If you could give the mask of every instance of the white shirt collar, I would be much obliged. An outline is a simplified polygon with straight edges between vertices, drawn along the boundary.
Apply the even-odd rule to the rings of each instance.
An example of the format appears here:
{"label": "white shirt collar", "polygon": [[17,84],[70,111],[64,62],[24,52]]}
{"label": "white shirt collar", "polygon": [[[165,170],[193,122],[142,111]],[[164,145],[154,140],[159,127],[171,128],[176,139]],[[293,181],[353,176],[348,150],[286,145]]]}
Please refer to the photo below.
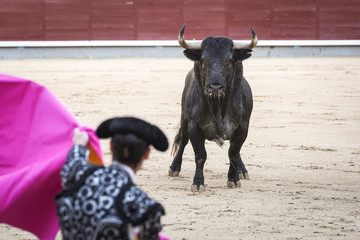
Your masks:
{"label": "white shirt collar", "polygon": [[113,164],[116,164],[125,170],[129,175],[133,183],[135,183],[135,178],[136,176],[134,171],[128,166],[122,163],[115,161],[113,161]]}

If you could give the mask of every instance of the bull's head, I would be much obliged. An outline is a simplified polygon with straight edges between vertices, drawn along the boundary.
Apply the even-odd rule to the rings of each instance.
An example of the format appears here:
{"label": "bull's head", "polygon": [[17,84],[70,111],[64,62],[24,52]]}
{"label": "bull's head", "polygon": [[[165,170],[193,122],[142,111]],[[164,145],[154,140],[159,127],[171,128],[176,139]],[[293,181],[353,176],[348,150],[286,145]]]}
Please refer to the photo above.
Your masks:
{"label": "bull's head", "polygon": [[184,53],[186,57],[195,62],[194,68],[197,79],[199,79],[206,95],[217,99],[224,98],[228,88],[230,88],[235,77],[242,73],[242,61],[250,57],[252,49],[257,45],[257,37],[252,27],[251,29],[252,33],[252,39],[250,43],[246,44],[223,37],[207,37],[201,42],[186,42],[184,35],[185,23],[180,32],[178,41],[179,41],[180,46],[184,48]]}

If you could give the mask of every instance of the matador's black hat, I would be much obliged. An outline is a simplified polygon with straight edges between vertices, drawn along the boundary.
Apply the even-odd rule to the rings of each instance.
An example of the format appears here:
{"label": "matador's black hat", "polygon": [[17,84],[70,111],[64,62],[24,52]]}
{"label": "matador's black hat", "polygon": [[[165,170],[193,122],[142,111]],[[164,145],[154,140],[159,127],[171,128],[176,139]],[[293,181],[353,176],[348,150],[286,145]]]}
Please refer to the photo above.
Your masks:
{"label": "matador's black hat", "polygon": [[149,145],[153,145],[157,150],[162,151],[166,151],[168,147],[168,141],[164,133],[157,127],[143,120],[137,118],[131,117],[117,117],[106,120],[99,125],[96,131],[96,135],[100,138],[107,138],[112,137],[116,134],[133,134],[139,138],[143,140]]}

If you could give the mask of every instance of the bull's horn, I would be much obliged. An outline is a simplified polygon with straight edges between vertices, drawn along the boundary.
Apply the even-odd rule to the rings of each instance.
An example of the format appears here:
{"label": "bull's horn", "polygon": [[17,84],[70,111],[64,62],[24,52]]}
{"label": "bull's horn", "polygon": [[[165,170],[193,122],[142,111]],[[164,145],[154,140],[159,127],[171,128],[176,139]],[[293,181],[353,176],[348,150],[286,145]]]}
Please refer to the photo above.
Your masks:
{"label": "bull's horn", "polygon": [[256,34],[253,28],[251,26],[252,38],[252,39],[250,43],[249,44],[245,44],[239,41],[234,41],[234,49],[252,49],[257,45],[258,39]]}
{"label": "bull's horn", "polygon": [[184,24],[179,34],[178,41],[181,47],[183,47],[185,49],[201,49],[201,42],[196,42],[190,43],[192,42],[187,43],[185,40],[184,33],[185,28],[185,24]]}

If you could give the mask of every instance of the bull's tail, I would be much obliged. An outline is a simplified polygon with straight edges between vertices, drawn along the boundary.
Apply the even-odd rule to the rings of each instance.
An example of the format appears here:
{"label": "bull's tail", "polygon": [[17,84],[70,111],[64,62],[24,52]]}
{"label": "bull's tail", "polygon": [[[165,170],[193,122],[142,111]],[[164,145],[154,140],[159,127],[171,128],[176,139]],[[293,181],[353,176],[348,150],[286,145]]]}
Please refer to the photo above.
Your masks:
{"label": "bull's tail", "polygon": [[177,134],[174,139],[174,142],[172,148],[171,155],[174,156],[177,154],[179,147],[181,139],[181,127],[179,127]]}

